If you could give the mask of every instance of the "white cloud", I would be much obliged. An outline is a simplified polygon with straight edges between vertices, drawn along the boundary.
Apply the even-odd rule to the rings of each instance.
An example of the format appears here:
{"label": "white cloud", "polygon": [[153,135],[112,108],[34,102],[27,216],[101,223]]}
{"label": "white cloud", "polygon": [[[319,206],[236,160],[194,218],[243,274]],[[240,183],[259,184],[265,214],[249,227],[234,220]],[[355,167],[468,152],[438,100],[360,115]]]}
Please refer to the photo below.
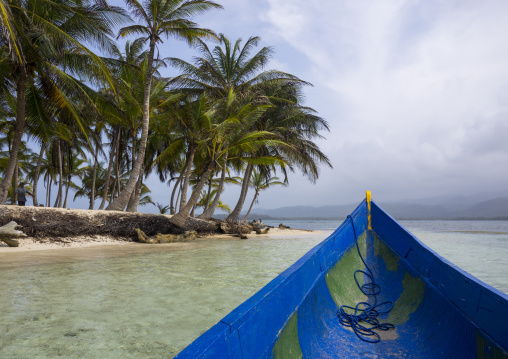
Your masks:
{"label": "white cloud", "polygon": [[[222,0],[225,10],[201,16],[197,20],[201,25],[225,34],[232,39],[257,35],[263,38],[262,46],[274,46],[277,54],[268,67],[291,72],[315,86],[307,91],[308,105],[316,109],[331,124],[331,131],[319,145],[334,163],[334,170],[324,169],[316,185],[312,185],[299,174],[290,175],[290,187],[269,189],[263,193],[259,206],[268,207],[305,204],[312,205],[357,202],[369,188],[378,200],[412,198],[462,192],[477,192],[508,189],[508,41],[508,2],[501,0],[385,0],[381,1],[303,0]],[[232,187],[224,193],[224,202],[234,206],[238,197],[237,189]],[[153,185],[154,197],[160,195],[169,200],[167,187]],[[177,56],[173,43],[167,43],[167,56]]]}
{"label": "white cloud", "polygon": [[336,103],[320,104],[318,111],[331,122],[332,130],[323,146],[334,162],[335,171],[325,171],[317,186],[339,182],[346,191],[358,192],[360,188],[374,182],[380,192],[405,197],[411,188],[418,187],[425,195],[442,194],[450,191],[471,190],[479,186],[507,186],[508,125],[508,44],[505,39],[508,28],[508,3],[501,1],[472,2],[404,1],[395,0],[382,2],[317,0],[268,0],[269,8],[261,18],[270,24],[271,34],[288,43],[306,56],[313,65],[304,78],[315,85],[317,98],[321,92],[338,99],[343,108],[336,109]]}

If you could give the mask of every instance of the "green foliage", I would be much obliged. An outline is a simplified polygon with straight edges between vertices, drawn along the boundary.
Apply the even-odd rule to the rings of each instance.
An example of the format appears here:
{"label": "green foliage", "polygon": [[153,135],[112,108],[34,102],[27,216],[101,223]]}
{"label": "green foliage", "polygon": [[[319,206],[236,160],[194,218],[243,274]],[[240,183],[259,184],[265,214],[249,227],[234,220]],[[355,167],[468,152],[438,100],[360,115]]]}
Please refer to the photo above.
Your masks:
{"label": "green foliage", "polygon": [[[287,171],[299,170],[313,182],[318,178],[320,164],[330,166],[330,162],[313,140],[323,138],[319,132],[328,130],[328,124],[311,109],[301,104],[302,90],[308,83],[291,74],[265,68],[275,53],[272,47],[257,48],[261,38],[254,36],[244,42],[240,39],[232,41],[226,36],[198,26],[191,17],[223,6],[209,0],[126,0],[127,8],[138,23],[134,25],[124,9],[93,0],[35,0],[7,2],[0,0],[0,22],[4,30],[0,46],[0,174],[17,173],[36,188],[39,181],[44,184],[49,203],[51,187],[59,185],[59,206],[65,206],[68,190],[72,189],[74,199],[84,197],[94,206],[96,200],[114,201],[124,188],[138,179],[137,165],[142,180],[153,173],[174,186],[192,185],[195,190],[193,205],[204,208],[213,206],[231,213],[229,207],[220,201],[218,190],[225,182],[241,183],[246,167],[254,168],[249,184],[256,192],[254,200],[258,200],[259,192],[275,185],[287,185]],[[160,59],[153,52],[165,38],[180,39],[197,48],[199,55],[192,64],[177,58]],[[142,184],[139,205],[153,204],[164,214],[172,206],[152,202],[146,185]],[[26,84],[24,120],[21,130],[15,126],[19,121],[19,82]],[[121,27],[117,37],[140,36],[126,42],[123,51],[118,49],[112,35],[116,27]],[[170,79],[162,77],[162,69],[170,64],[181,71],[180,75]],[[197,187],[199,182],[208,183],[207,191]],[[211,48],[204,40],[220,41]],[[213,178],[224,169],[228,176]],[[101,51],[103,57],[92,51],[92,47]],[[274,175],[283,173],[283,181]],[[16,153],[18,162],[10,161]]]}

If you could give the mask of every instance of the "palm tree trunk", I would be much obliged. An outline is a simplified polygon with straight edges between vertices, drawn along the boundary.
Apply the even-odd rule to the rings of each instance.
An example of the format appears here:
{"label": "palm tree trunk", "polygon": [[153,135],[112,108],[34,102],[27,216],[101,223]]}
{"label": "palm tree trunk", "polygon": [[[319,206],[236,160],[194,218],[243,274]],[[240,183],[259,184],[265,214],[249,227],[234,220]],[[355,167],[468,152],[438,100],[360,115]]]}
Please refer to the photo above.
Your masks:
{"label": "palm tree trunk", "polygon": [[211,200],[210,195],[211,197],[212,186],[213,180],[213,176],[210,176],[210,178],[208,181],[208,187],[206,195],[206,200],[205,205],[203,211],[207,211],[205,210],[209,207]]}
{"label": "palm tree trunk", "polygon": [[180,201],[180,204],[179,209],[183,208],[186,204],[187,198],[187,192],[189,184],[190,179],[190,175],[192,168],[194,156],[196,151],[196,147],[192,146],[189,150],[186,163],[184,180],[182,190]]}
{"label": "palm tree trunk", "polygon": [[25,122],[26,91],[28,83],[28,78],[25,67],[22,67],[19,72],[16,86],[17,88],[16,119],[15,130],[12,147],[9,160],[0,189],[0,204],[4,204],[6,201],[14,172],[17,165],[18,154],[21,143]]}
{"label": "palm tree trunk", "polygon": [[71,178],[71,176],[68,176],[66,186],[65,192],[65,196],[63,206],[63,208],[67,208],[68,198],[68,194],[70,186]]}
{"label": "palm tree trunk", "polygon": [[143,185],[143,172],[141,172],[140,175],[136,189],[136,196],[135,198],[133,211],[136,212],[137,212],[137,207],[139,204],[142,189]]}
{"label": "palm tree trunk", "polygon": [[244,178],[242,183],[242,187],[240,197],[235,208],[232,212],[227,218],[227,219],[238,220],[241,211],[246,198],[247,193],[249,185],[250,178],[252,173],[253,165],[251,164],[247,164],[247,166]]}
{"label": "palm tree trunk", "polygon": [[242,220],[243,221],[247,220],[248,217],[258,196],[260,192],[256,191],[255,195],[252,201],[248,211],[247,213]]}
{"label": "palm tree trunk", "polygon": [[61,208],[62,207],[63,187],[63,164],[62,157],[60,140],[58,140],[58,147],[57,145],[58,153],[58,157],[59,175],[58,194],[57,198],[58,198],[57,204],[55,204],[55,207]]}
{"label": "palm tree trunk", "polygon": [[51,199],[51,191],[53,179],[51,175],[48,175],[48,184],[46,196],[46,207],[50,207]]}
{"label": "palm tree trunk", "polygon": [[[121,155],[119,154],[123,151],[120,150],[120,146],[119,145],[118,150],[116,156],[115,168],[116,174],[116,180],[115,187],[118,194],[119,194],[121,190],[120,181],[120,161]],[[114,199],[116,195],[114,190],[112,193],[112,198],[111,203]]]}
{"label": "palm tree trunk", "polygon": [[111,175],[113,165],[114,155],[116,151],[112,149],[117,148],[119,144],[120,134],[120,130],[118,130],[118,132],[115,138],[111,147],[112,151],[111,152],[108,168],[105,181],[105,186],[103,196],[103,198],[99,207],[100,210],[103,210],[108,197],[108,192]]}
{"label": "palm tree trunk", "polygon": [[151,37],[149,48],[148,60],[144,91],[143,108],[142,127],[141,136],[138,155],[134,164],[127,183],[116,200],[109,204],[106,210],[123,210],[126,206],[129,200],[131,194],[135,188],[137,181],[142,169],[142,163],[144,160],[147,142],[149,126],[149,105],[152,76],[152,71],[155,43],[156,39]]}
{"label": "palm tree trunk", "polygon": [[216,194],[213,201],[212,202],[204,211],[198,218],[207,219],[211,218],[213,215],[215,210],[219,203],[221,193],[222,193],[224,186],[225,182],[225,178],[227,167],[226,169],[228,153],[227,155],[227,152],[224,156],[223,161],[223,165],[222,170],[221,177]]}
{"label": "palm tree trunk", "polygon": [[170,214],[173,215],[176,213],[176,209],[174,205],[175,201],[174,200],[175,195],[178,188],[183,177],[182,178],[182,174],[181,174],[174,185],[174,186],[171,197],[170,204]]}
{"label": "palm tree trunk", "polygon": [[55,202],[53,206],[54,208],[58,208],[58,203],[60,199],[60,192],[57,192],[57,196]]}
{"label": "palm tree trunk", "polygon": [[33,189],[33,205],[37,207],[39,204],[38,205],[37,194],[38,182],[39,180],[42,161],[46,146],[44,142],[41,145],[41,147],[34,178]]}
{"label": "palm tree trunk", "polygon": [[[127,205],[126,212],[137,212],[137,205],[138,207],[139,200],[141,193],[141,189],[143,173],[143,170],[144,160],[141,167],[142,168],[138,177],[138,179],[136,183],[136,186],[130,197],[129,201]],[[131,156],[133,162],[135,157],[136,151],[136,135],[135,132],[132,138],[132,154]]]}
{"label": "palm tree trunk", "polygon": [[19,164],[17,160],[16,162],[16,168],[14,172],[13,181],[12,187],[13,187],[12,199],[12,203],[13,205],[17,203],[17,190],[19,179]]}
{"label": "palm tree trunk", "polygon": [[206,182],[213,171],[213,163],[209,164],[207,169],[196,186],[191,195],[185,207],[181,208],[180,211],[169,219],[169,222],[179,227],[183,227],[186,221],[193,206],[195,205],[199,198],[201,191],[206,183]]}
{"label": "palm tree trunk", "polygon": [[113,186],[111,194],[109,200],[109,202],[112,202],[114,198],[117,184],[117,181],[115,177],[113,184]]}
{"label": "palm tree trunk", "polygon": [[94,162],[92,180],[92,185],[90,197],[90,202],[89,209],[92,210],[94,209],[95,201],[95,188],[96,184],[97,164],[97,159],[98,143],[94,154]]}
{"label": "palm tree trunk", "polygon": [[132,194],[128,204],[127,207],[126,212],[137,212],[137,208],[141,194],[142,183],[143,177],[143,172],[141,172],[137,182],[136,187]]}

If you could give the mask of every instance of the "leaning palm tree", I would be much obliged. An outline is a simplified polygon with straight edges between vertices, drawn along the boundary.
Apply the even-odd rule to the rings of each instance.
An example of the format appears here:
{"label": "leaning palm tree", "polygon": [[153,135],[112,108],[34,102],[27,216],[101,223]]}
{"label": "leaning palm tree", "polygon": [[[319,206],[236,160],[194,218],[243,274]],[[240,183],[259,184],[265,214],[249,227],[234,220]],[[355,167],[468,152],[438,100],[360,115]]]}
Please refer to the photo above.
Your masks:
{"label": "leaning palm tree", "polygon": [[245,129],[252,128],[255,121],[266,112],[269,106],[254,103],[248,99],[244,101],[236,101],[233,95],[228,102],[230,104],[236,104],[234,111],[230,109],[230,116],[224,119],[221,115],[217,115],[217,104],[210,104],[210,109],[206,118],[210,120],[203,123],[206,129],[207,136],[200,141],[200,154],[202,157],[202,164],[199,171],[199,180],[194,188],[190,197],[184,207],[180,208],[179,212],[169,219],[169,222],[179,227],[182,227],[199,198],[201,192],[210,177],[215,171],[218,165],[227,153],[234,158],[241,153],[249,152],[253,152],[262,146],[270,143],[275,144],[281,142],[273,137],[271,133],[264,131],[250,131]]}
{"label": "leaning palm tree", "polygon": [[[293,171],[297,168],[312,182],[316,181],[319,175],[320,165],[331,166],[330,161],[314,141],[315,138],[323,138],[319,131],[328,131],[328,125],[326,121],[317,115],[313,109],[301,105],[301,83],[292,83],[279,86],[264,87],[264,92],[272,104],[271,108],[254,124],[254,129],[261,131],[267,131],[273,134],[280,142],[259,148],[256,152],[248,154],[255,158],[280,158],[284,166],[273,166],[280,169],[287,179],[287,170]],[[252,172],[255,164],[251,161],[246,164],[245,174],[239,199],[228,219],[237,220],[244,204]]]}
{"label": "leaning palm tree", "polygon": [[258,201],[260,191],[265,190],[271,186],[278,185],[287,186],[287,183],[280,181],[278,177],[272,177],[270,169],[267,171],[259,171],[254,169],[251,176],[250,181],[250,187],[254,188],[255,192],[254,196],[248,211],[242,220],[245,221],[248,217],[252,209],[254,204],[259,202]]}
{"label": "leaning palm tree", "polygon": [[142,175],[141,170],[144,159],[148,135],[150,110],[149,105],[155,47],[162,42],[162,36],[173,37],[184,40],[190,45],[194,45],[197,38],[216,38],[214,32],[207,29],[200,28],[189,19],[193,16],[215,8],[222,8],[222,6],[211,1],[205,0],[146,0],[143,5],[136,0],[125,0],[134,17],[141,20],[142,24],[121,28],[118,36],[137,35],[145,36],[149,46],[147,67],[144,87],[142,127],[138,153],[131,172],[128,182],[117,199],[108,205],[107,210],[123,210],[126,206],[137,183],[138,177]]}
{"label": "leaning palm tree", "polygon": [[[56,104],[59,109],[75,116],[76,121],[80,121],[73,103],[69,99],[67,91],[71,88],[76,88],[76,83],[68,74],[78,74],[89,78],[94,82],[99,82],[101,77],[107,81],[111,81],[108,69],[103,61],[82,43],[86,42],[107,52],[112,47],[112,40],[108,37],[112,33],[111,28],[126,19],[121,8],[109,6],[105,1],[83,0],[70,0],[63,3],[51,0],[30,0],[26,1],[14,0],[9,2],[10,16],[12,20],[9,24],[10,40],[13,33],[22,55],[22,62],[18,57],[6,63],[11,70],[7,72],[3,71],[2,75],[9,74],[16,94],[16,128],[11,157],[0,189],[0,204],[5,202],[8,187],[14,173],[19,147],[25,124],[27,92],[33,85],[42,88],[51,94],[52,100],[49,105]],[[3,20],[6,27],[5,16]]]}
{"label": "leaning palm tree", "polygon": [[[293,84],[302,85],[306,83],[295,76],[281,71],[265,69],[273,54],[273,49],[269,47],[263,47],[254,53],[261,39],[257,37],[251,37],[243,44],[241,38],[234,42],[224,35],[220,34],[221,44],[211,49],[204,41],[199,41],[199,49],[201,57],[190,63],[177,58],[170,59],[172,65],[180,69],[183,74],[171,80],[171,84],[177,89],[189,93],[195,94],[204,92],[207,96],[219,102],[223,108],[227,109],[220,114],[225,118],[232,115],[231,99],[241,102],[248,100],[255,104],[270,105],[271,99],[265,94],[268,88]],[[219,200],[224,184],[225,177],[224,172],[229,162],[235,160],[226,152],[221,165],[223,170],[216,198],[199,218],[210,218],[213,214]],[[237,168],[245,168],[244,182],[242,186],[241,197],[231,216],[237,219],[245,198],[249,180],[252,169],[252,163]],[[248,153],[244,153],[242,161],[247,162],[252,158]],[[247,133],[255,129],[246,129]],[[273,160],[278,161],[274,156]]]}

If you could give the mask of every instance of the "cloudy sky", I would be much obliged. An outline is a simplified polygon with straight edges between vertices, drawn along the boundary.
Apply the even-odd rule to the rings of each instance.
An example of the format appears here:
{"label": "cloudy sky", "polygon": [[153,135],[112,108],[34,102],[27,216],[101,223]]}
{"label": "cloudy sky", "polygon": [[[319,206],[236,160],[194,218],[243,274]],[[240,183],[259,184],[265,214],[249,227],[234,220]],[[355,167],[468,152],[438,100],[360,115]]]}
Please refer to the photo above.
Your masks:
{"label": "cloudy sky", "polygon": [[[212,12],[195,19],[201,25],[223,33],[233,39],[258,35],[263,39],[261,46],[273,46],[276,52],[270,67],[292,73],[315,85],[306,90],[306,105],[314,108],[329,122],[331,130],[319,144],[332,161],[334,169],[323,168],[319,179],[314,186],[298,173],[291,175],[289,187],[270,189],[261,194],[259,207],[268,208],[297,205],[320,205],[354,203],[363,199],[365,190],[371,190],[376,200],[399,200],[453,194],[473,194],[485,191],[508,191],[508,2],[501,0],[414,1],[394,0],[373,1],[305,0],[218,0],[226,9]],[[168,39],[160,48],[161,56],[175,56],[190,60],[195,51]],[[170,202],[167,186],[152,183],[152,195],[160,202]],[[223,200],[231,206],[236,203],[238,189],[227,188]]]}

